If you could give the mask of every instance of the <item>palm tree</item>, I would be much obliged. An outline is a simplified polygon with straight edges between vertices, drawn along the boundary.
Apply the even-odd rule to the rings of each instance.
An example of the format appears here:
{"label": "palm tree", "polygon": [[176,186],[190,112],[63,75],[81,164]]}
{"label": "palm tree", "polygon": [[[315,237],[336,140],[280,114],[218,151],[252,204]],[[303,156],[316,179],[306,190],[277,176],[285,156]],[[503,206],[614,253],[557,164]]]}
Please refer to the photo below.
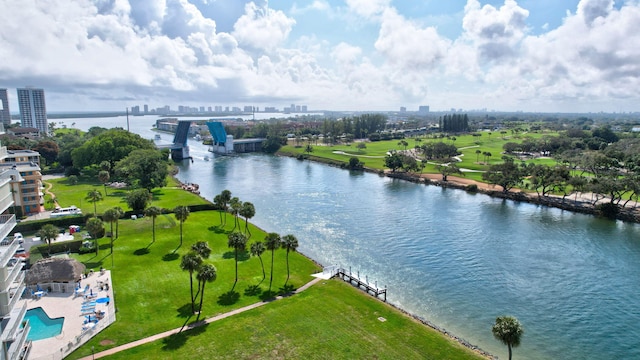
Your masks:
{"label": "palm tree", "polygon": [[230,201],[229,203],[231,208],[231,212],[234,216],[234,226],[232,230],[233,231],[235,230],[238,225],[238,215],[242,207],[242,203],[239,199],[238,197],[233,197]]}
{"label": "palm tree", "polygon": [[200,241],[195,243],[191,246],[191,250],[193,251],[204,259],[208,259],[209,258],[212,251],[212,250],[209,246],[208,242],[204,241]]}
{"label": "palm tree", "polygon": [[153,218],[152,219],[152,243],[155,243],[155,225],[156,217],[162,214],[162,210],[159,208],[155,206],[151,206],[146,209],[145,210],[145,216]]}
{"label": "palm tree", "polygon": [[266,249],[271,251],[272,252],[270,277],[269,292],[271,291],[273,276],[274,252],[274,251],[280,247],[281,241],[280,235],[276,233],[268,233],[265,238],[265,243]]}
{"label": "palm tree", "polygon": [[119,236],[119,220],[124,214],[124,210],[121,208],[117,206],[113,208],[117,213],[117,217],[115,221],[116,223],[116,240]]}
{"label": "palm tree", "polygon": [[234,288],[238,280],[238,251],[246,251],[247,237],[243,234],[239,232],[233,232],[228,235],[228,247],[234,249],[235,263],[235,280],[233,288]]}
{"label": "palm tree", "polygon": [[288,259],[289,253],[290,251],[295,252],[299,244],[297,238],[293,235],[289,234],[282,237],[281,247],[285,249],[286,249],[286,253],[287,275],[287,281],[286,279],[285,284],[288,282],[290,273],[289,272],[289,263]]}
{"label": "palm tree", "polygon": [[183,240],[183,234],[182,230],[183,226],[183,222],[188,218],[190,211],[189,213],[189,208],[185,206],[178,206],[174,208],[174,214],[176,218],[180,223],[180,246],[182,246]]}
{"label": "palm tree", "polygon": [[[231,191],[227,190],[223,190],[220,195],[221,196],[222,204],[222,208],[225,213],[228,209],[228,205],[231,200]],[[226,215],[224,218],[224,222],[223,227],[226,226]]]}
{"label": "palm tree", "polygon": [[200,267],[196,276],[199,282],[200,301],[199,310],[201,314],[204,295],[204,291],[206,283],[215,281],[217,277],[217,270],[214,265],[209,264],[205,264]]}
{"label": "palm tree", "polygon": [[398,145],[403,146],[403,147],[406,152],[407,145],[408,147],[408,142],[404,140],[400,140],[402,141],[398,142]]}
{"label": "palm tree", "polygon": [[479,162],[479,155],[481,154],[481,150],[477,149],[476,149],[475,153],[476,153],[477,158],[476,162]]}
{"label": "palm tree", "polygon": [[259,242],[252,243],[250,248],[250,252],[252,256],[258,256],[261,263],[262,270],[263,274],[263,282],[266,277],[263,261],[261,257],[261,256],[264,252],[266,249],[264,244],[265,243],[257,241]]}
{"label": "palm tree", "polygon": [[240,210],[239,215],[245,218],[245,233],[249,234],[248,235],[248,239],[252,235],[250,234],[248,224],[249,226],[249,219],[251,219],[255,214],[255,206],[250,202],[244,202],[242,203],[242,207]]}
{"label": "palm tree", "polygon": [[[116,210],[112,208],[113,209],[109,209],[104,212],[102,217],[105,222],[109,222],[110,226],[110,238],[111,254],[113,254],[113,243],[114,239],[113,222],[118,218],[118,214]],[[113,256],[112,258],[112,268],[113,266]]]}
{"label": "palm tree", "polygon": [[215,196],[213,201],[214,201],[215,206],[218,208],[220,219],[220,223],[224,228],[223,222],[223,218],[224,206],[222,195],[219,194]]}
{"label": "palm tree", "polygon": [[102,200],[103,199],[102,195],[98,190],[94,189],[89,191],[88,192],[85,198],[85,199],[94,204],[94,217],[97,213],[97,209],[96,204],[97,202]]}
{"label": "palm tree", "polygon": [[188,271],[190,275],[190,287],[191,297],[192,313],[195,313],[195,301],[196,297],[194,296],[193,285],[193,273],[198,270],[202,264],[203,260],[197,253],[193,252],[189,252],[183,256],[180,264],[180,268],[185,271]]}
{"label": "palm tree", "polygon": [[85,225],[89,233],[94,241],[96,248],[96,256],[99,251],[98,241],[98,237],[101,237],[104,232],[103,221],[96,217],[93,217],[88,219]]}
{"label": "palm tree", "polygon": [[509,316],[502,316],[497,318],[495,323],[492,328],[492,332],[495,338],[502,342],[504,344],[508,346],[509,360],[512,360],[512,347],[517,347],[520,343],[521,337],[523,333],[523,328],[520,322],[515,317]]}
{"label": "palm tree", "polygon": [[110,175],[108,171],[104,170],[101,170],[98,174],[98,178],[101,183],[103,183],[105,195],[105,198],[108,194],[107,193],[107,183],[110,179]]}
{"label": "palm tree", "polygon": [[37,233],[38,236],[48,244],[48,251],[50,254],[51,248],[51,242],[56,239],[59,233],[59,229],[53,225],[51,224],[45,224]]}

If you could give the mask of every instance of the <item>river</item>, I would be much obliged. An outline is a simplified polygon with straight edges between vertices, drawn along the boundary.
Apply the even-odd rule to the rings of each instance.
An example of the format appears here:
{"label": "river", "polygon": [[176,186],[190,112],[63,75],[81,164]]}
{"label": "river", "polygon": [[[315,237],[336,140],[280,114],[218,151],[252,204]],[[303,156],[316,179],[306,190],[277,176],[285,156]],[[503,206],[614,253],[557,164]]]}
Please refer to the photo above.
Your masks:
{"label": "river", "polygon": [[[199,183],[202,196],[210,200],[226,188],[242,200],[254,203],[257,215],[250,221],[267,231],[296,235],[300,242],[299,251],[325,265],[337,264],[351,269],[388,288],[388,301],[410,312],[425,318],[493,354],[506,358],[506,348],[491,336],[491,326],[498,315],[514,315],[523,323],[525,330],[521,346],[514,349],[514,357],[520,359],[640,359],[640,347],[640,231],[640,225],[601,219],[552,208],[491,198],[485,195],[416,184],[360,172],[352,172],[319,164],[260,154],[246,154],[232,157],[214,156],[203,145],[192,142],[190,146],[194,162],[185,161],[180,164],[179,180]],[[99,119],[63,119],[63,123],[85,130],[91,126],[126,127],[124,117]],[[130,117],[131,130],[147,138],[154,138],[150,127],[156,117]]]}

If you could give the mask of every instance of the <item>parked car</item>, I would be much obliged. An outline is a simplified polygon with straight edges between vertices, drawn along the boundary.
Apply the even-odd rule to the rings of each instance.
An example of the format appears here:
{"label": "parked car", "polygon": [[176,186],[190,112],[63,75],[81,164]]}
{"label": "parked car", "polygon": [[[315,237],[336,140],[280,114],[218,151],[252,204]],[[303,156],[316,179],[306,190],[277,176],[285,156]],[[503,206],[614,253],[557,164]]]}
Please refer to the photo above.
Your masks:
{"label": "parked car", "polygon": [[14,239],[14,241],[17,240],[21,245],[24,241],[24,239],[22,234],[18,232],[13,235]]}

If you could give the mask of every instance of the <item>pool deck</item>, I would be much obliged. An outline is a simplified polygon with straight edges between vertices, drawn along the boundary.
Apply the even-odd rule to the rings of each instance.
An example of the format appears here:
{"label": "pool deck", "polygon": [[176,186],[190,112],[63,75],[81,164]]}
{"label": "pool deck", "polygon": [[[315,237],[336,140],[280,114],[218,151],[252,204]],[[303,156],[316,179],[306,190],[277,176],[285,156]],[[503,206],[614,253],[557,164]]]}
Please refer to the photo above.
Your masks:
{"label": "pool deck", "polygon": [[[61,359],[80,346],[115,320],[115,310],[113,290],[110,271],[105,271],[104,274],[95,273],[80,281],[83,289],[88,283],[90,288],[97,296],[92,300],[109,296],[111,304],[101,303],[96,303],[95,311],[103,311],[106,315],[92,328],[83,330],[85,317],[81,311],[82,305],[85,300],[84,296],[64,293],[50,293],[38,299],[25,299],[19,300],[27,302],[27,309],[42,307],[50,318],[64,317],[62,332],[57,336],[41,340],[33,341],[29,356],[29,360],[40,359]],[[109,284],[109,290],[100,290],[99,281]]]}

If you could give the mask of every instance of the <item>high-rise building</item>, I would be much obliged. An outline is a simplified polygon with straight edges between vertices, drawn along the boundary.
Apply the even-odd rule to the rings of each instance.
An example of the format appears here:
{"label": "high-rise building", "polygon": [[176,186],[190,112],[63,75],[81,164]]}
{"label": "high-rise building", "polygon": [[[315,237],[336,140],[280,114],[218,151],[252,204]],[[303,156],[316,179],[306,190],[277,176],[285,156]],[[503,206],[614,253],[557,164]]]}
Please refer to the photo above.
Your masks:
{"label": "high-rise building", "polygon": [[145,104],[144,107],[144,113],[147,114],[149,113],[149,108],[147,104]]}
{"label": "high-rise building", "polygon": [[0,89],[0,123],[2,123],[5,127],[6,128],[11,122],[11,118],[9,109],[8,96],[7,89]]}
{"label": "high-rise building", "polygon": [[47,115],[46,110],[45,98],[43,89],[29,88],[17,89],[18,100],[20,112],[21,123],[21,127],[28,127],[37,128],[41,134],[46,134],[48,131]]}

